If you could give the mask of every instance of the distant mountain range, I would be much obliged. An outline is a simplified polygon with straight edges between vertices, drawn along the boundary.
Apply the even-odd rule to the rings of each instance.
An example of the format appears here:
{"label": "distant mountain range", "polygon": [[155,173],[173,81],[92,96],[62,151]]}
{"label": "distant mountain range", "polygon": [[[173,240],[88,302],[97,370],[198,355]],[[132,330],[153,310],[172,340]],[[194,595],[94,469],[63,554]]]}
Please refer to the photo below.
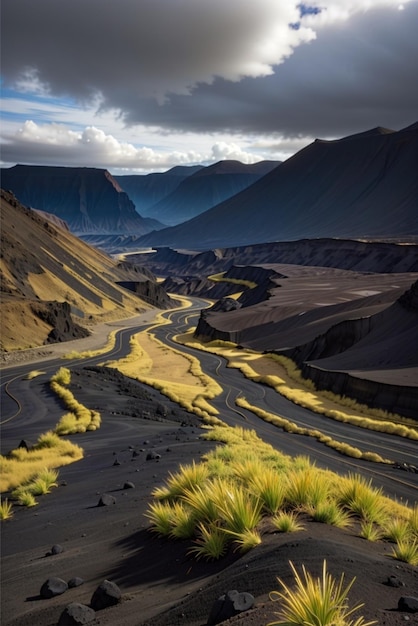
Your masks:
{"label": "distant mountain range", "polygon": [[143,246],[165,246],[198,249],[322,237],[401,239],[418,239],[418,123],[400,131],[378,128],[338,140],[330,141],[317,140],[274,169],[251,186],[202,214],[182,224],[146,235],[139,240]]}
{"label": "distant mountain range", "polygon": [[11,190],[22,203],[32,208],[47,212],[66,222],[72,232],[78,235],[113,235],[133,234],[137,237],[162,228],[168,224],[177,224],[195,216],[250,185],[279,163],[267,161],[248,166],[237,161],[223,161],[211,166],[175,167],[165,173],[114,177],[107,170],[92,168],[75,168],[19,165],[1,170],[1,184],[4,189]]}
{"label": "distant mountain range", "polygon": [[23,204],[50,213],[67,222],[70,230],[111,251],[165,246],[198,250],[315,238],[378,239],[406,242],[418,240],[418,123],[399,131],[379,127],[335,141],[316,140],[283,163],[265,161],[249,166],[236,161],[222,161],[208,167],[179,167],[162,174],[114,177],[105,170],[90,168],[69,168],[18,165],[1,171],[2,187],[11,190]]}
{"label": "distant mountain range", "polygon": [[[173,191],[163,197],[155,204],[147,208],[147,215],[167,225],[176,225],[203,213],[214,206],[247,188],[280,164],[276,161],[264,161],[254,164],[244,164],[238,161],[227,160],[219,162],[207,167],[201,168],[191,175],[183,179]],[[123,177],[117,177],[123,189],[129,190]]]}

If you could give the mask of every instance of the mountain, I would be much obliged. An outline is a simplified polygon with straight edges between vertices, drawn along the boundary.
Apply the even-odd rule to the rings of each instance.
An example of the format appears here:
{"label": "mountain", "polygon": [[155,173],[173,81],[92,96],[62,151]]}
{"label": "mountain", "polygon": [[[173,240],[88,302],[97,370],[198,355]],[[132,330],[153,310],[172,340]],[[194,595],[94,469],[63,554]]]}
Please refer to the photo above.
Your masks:
{"label": "mountain", "polygon": [[238,161],[226,160],[201,169],[181,182],[174,191],[149,208],[147,214],[161,222],[170,225],[175,225],[197,216],[248,187],[280,164],[275,161],[264,161],[254,164],[244,164]]}
{"label": "mountain", "polygon": [[284,162],[246,189],[188,222],[141,237],[142,246],[165,246],[204,249],[276,241],[290,241],[303,238],[334,237],[345,238],[416,239],[418,235],[418,178],[416,174],[418,159],[418,125],[413,125],[400,131],[377,128],[355,135],[332,141],[317,140]]}
{"label": "mountain", "polygon": [[175,190],[181,182],[205,166],[198,165],[196,166],[177,166],[172,168],[166,172],[160,173],[153,173],[146,175],[126,175],[114,176],[114,178],[128,195],[135,205],[137,212],[146,217],[150,217],[149,209],[163,198]]}
{"label": "mountain", "polygon": [[107,170],[92,168],[76,168],[17,165],[11,168],[1,170],[1,184],[4,189],[11,190],[21,203],[32,208],[50,213],[64,220],[73,233],[131,233],[144,234],[162,226],[156,222],[142,218],[137,212],[134,204]]}
{"label": "mountain", "polygon": [[129,317],[155,306],[166,309],[172,305],[170,299],[149,270],[125,263],[120,263],[98,250],[87,245],[67,230],[56,226],[45,214],[41,215],[21,205],[11,193],[1,190],[1,245],[2,255],[0,268],[1,320],[1,349],[7,351],[88,336],[90,327],[96,323]]}

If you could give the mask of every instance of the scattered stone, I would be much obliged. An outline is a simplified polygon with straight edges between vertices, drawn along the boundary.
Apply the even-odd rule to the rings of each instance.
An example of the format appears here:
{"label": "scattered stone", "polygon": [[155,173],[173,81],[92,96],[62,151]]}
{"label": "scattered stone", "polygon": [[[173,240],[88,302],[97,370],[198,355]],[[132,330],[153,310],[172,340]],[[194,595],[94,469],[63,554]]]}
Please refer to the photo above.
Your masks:
{"label": "scattered stone", "polygon": [[159,460],[161,457],[161,455],[156,453],[152,451],[151,451],[147,453],[146,460]]}
{"label": "scattered stone", "polygon": [[43,584],[40,590],[41,597],[48,599],[58,595],[62,595],[68,588],[67,582],[57,577],[49,577]]}
{"label": "scattered stone", "polygon": [[104,580],[104,582],[95,590],[91,599],[90,606],[96,611],[104,609],[108,607],[113,606],[121,602],[121,598],[122,594],[118,586],[114,583],[108,580]]}
{"label": "scattered stone", "polygon": [[130,481],[126,481],[124,484],[123,489],[133,489],[135,488],[135,484],[134,483]]}
{"label": "scattered stone", "polygon": [[394,575],[390,575],[392,576],[389,576],[386,583],[387,585],[392,587],[397,588],[405,586],[405,585],[399,578]]}
{"label": "scattered stone", "polygon": [[116,458],[113,463],[113,466],[117,466],[121,465],[120,461]]}
{"label": "scattered stone", "polygon": [[404,596],[399,599],[398,604],[398,610],[401,611],[409,612],[414,613],[418,613],[418,598],[416,597],[408,596]]}
{"label": "scattered stone", "polygon": [[30,450],[33,446],[33,444],[27,440],[23,439],[19,442],[18,448],[23,448],[27,450]]}
{"label": "scattered stone", "polygon": [[80,577],[72,577],[68,582],[68,587],[70,588],[74,588],[80,586],[84,584],[84,579],[83,579]]}
{"label": "scattered stone", "polygon": [[135,450],[133,450],[132,454],[132,458],[139,456],[139,453]]}
{"label": "scattered stone", "polygon": [[109,494],[102,494],[97,505],[99,507],[104,506],[108,506],[116,504],[116,499],[112,496]]}
{"label": "scattered stone", "polygon": [[252,607],[254,603],[254,598],[250,593],[244,592],[239,592],[236,590],[231,590],[221,596],[213,603],[207,623],[208,626],[216,625],[244,611],[246,611]]}
{"label": "scattered stone", "polygon": [[61,553],[65,550],[64,549],[61,545],[57,544],[54,544],[51,549],[51,553],[52,555],[56,555]]}
{"label": "scattered stone", "polygon": [[87,624],[91,622],[95,619],[95,611],[91,608],[86,605],[81,604],[76,602],[73,602],[66,606],[60,617],[58,622],[58,626],[77,626]]}

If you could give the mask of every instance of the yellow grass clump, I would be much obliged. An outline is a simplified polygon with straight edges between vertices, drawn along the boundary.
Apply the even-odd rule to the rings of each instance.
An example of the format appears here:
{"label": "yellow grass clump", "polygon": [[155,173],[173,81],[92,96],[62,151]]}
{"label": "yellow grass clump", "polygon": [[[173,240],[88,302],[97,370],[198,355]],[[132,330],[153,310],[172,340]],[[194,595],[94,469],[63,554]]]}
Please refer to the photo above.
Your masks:
{"label": "yellow grass clump", "polygon": [[31,481],[34,477],[45,469],[57,468],[74,462],[83,458],[83,451],[79,446],[59,437],[59,436],[51,431],[40,436],[37,442],[32,449],[18,448],[11,451],[8,456],[0,456],[0,492],[5,492]]}
{"label": "yellow grass clump", "polygon": [[181,343],[205,351],[221,355],[228,360],[228,367],[239,369],[243,375],[252,380],[269,386],[294,403],[335,420],[349,423],[361,428],[392,434],[418,441],[418,429],[411,427],[412,421],[395,414],[388,413],[379,409],[371,409],[352,400],[343,398],[329,392],[317,391],[312,381],[304,379],[297,367],[291,360],[279,355],[258,353],[250,350],[238,349],[235,344],[218,340],[207,343],[203,343],[194,338],[191,331],[176,338]]}
{"label": "yellow grass clump", "polygon": [[218,412],[208,401],[222,392],[222,388],[211,378],[202,372],[199,360],[195,357],[165,344],[158,340],[149,330],[143,331],[132,337],[130,354],[126,357],[117,361],[108,362],[106,366],[116,368],[125,375],[152,386],[187,410],[196,414],[213,424]]}

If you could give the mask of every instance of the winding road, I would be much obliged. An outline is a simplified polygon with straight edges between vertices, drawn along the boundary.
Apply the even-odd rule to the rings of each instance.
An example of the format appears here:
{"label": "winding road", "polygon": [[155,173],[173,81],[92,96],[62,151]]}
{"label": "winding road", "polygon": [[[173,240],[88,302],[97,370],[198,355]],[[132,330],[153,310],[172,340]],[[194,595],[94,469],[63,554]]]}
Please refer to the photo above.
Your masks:
{"label": "winding road", "polygon": [[[364,451],[371,451],[400,464],[416,464],[418,460],[418,442],[401,437],[370,431],[324,417],[292,403],[271,388],[246,379],[238,370],[228,368],[226,360],[216,355],[181,346],[173,340],[174,336],[185,332],[196,323],[201,309],[207,306],[207,302],[198,298],[188,298],[192,303],[191,308],[164,312],[162,316],[171,323],[164,325],[152,325],[152,330],[158,339],[169,345],[198,357],[203,371],[215,379],[223,387],[223,393],[211,402],[219,411],[219,417],[228,424],[254,429],[260,437],[284,453],[293,456],[305,455],[315,460],[317,466],[327,468],[338,473],[359,473],[373,480],[374,485],[382,488],[387,494],[411,505],[418,500],[418,474],[397,469],[390,465],[378,464],[346,457],[310,437],[286,433],[279,428],[262,420],[246,409],[236,407],[235,400],[242,395],[252,404],[267,411],[275,413],[301,426],[319,430],[333,438],[359,448]],[[85,359],[63,360],[59,358],[52,358],[37,364],[32,363],[2,369],[1,388],[1,420],[2,438],[1,448],[3,454],[15,446],[25,432],[26,438],[35,440],[39,435],[52,427],[56,422],[51,423],[51,415],[57,415],[57,399],[44,384],[59,367],[64,366],[68,368],[99,364],[111,359],[119,359],[130,352],[130,336],[151,326],[150,322],[117,330],[114,348],[106,354]],[[43,373],[31,381],[26,376],[36,368]]]}

